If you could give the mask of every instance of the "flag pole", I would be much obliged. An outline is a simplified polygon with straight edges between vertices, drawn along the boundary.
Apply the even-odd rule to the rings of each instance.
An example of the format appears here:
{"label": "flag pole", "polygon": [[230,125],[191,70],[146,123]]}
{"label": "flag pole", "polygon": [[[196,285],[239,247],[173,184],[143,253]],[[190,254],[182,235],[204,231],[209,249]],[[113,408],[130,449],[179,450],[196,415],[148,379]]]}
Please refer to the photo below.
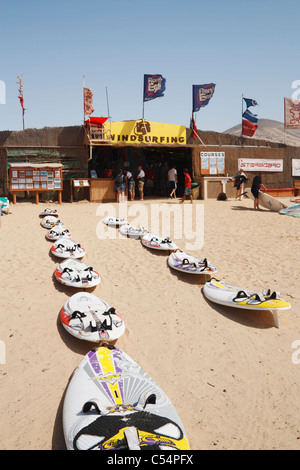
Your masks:
{"label": "flag pole", "polygon": [[[204,142],[202,141],[198,134],[198,128],[196,133],[194,130],[194,127],[193,129],[192,136],[195,132],[196,136],[196,137],[203,146],[205,146]],[[194,114],[192,111],[192,121],[195,122],[194,119]]]}
{"label": "flag pole", "polygon": [[[241,119],[242,121],[243,109],[243,92],[242,94],[242,108]],[[241,127],[241,138],[242,136],[242,125]]]}
{"label": "flag pole", "polygon": [[83,125],[85,125],[85,75],[83,75]]}

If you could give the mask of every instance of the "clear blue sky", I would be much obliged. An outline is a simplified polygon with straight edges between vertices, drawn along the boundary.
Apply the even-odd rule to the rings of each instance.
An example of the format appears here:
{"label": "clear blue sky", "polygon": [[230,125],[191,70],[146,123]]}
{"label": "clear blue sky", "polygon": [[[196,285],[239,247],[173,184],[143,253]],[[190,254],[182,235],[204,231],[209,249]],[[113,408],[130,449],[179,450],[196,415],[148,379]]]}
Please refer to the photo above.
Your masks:
{"label": "clear blue sky", "polygon": [[86,2],[75,0],[0,0],[0,81],[6,85],[5,104],[0,103],[0,130],[22,130],[21,108],[18,98],[17,75],[23,76],[25,128],[41,128],[45,126],[68,126],[83,124],[83,105],[82,92],[84,75],[86,84],[94,93],[94,116],[107,116],[106,87],[108,94],[109,109],[112,121],[134,120],[142,118],[143,100],[143,74],[162,74],[166,79],[165,96],[145,103],[145,120],[189,126],[192,110],[192,84],[216,83],[215,93],[208,106],[195,113],[197,129],[221,132],[241,122],[242,95],[256,100],[260,106],[251,109],[261,118],[283,121],[283,97],[291,97],[293,92],[292,83],[300,78],[300,42],[298,28],[300,13],[300,0],[183,0],[154,0],[143,2],[135,0],[90,0]]}

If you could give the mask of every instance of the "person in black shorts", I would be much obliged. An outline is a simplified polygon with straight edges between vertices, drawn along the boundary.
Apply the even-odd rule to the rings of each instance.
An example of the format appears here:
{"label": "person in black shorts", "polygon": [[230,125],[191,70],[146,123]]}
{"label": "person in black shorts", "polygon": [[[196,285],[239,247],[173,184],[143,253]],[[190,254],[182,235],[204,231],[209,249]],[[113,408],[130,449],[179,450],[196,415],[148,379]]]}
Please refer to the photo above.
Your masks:
{"label": "person in black shorts", "polygon": [[259,175],[256,175],[253,180],[252,184],[251,191],[254,197],[254,209],[259,209],[259,190],[266,190],[266,188],[263,184],[262,181],[262,177],[263,179],[264,175],[263,173],[259,173]]}

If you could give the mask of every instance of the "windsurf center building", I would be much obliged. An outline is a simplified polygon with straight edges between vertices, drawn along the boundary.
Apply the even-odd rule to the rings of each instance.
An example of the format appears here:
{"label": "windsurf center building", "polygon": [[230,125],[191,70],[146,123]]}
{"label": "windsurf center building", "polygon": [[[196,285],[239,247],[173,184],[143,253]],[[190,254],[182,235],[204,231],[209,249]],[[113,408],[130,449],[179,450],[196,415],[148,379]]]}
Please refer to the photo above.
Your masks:
{"label": "windsurf center building", "polygon": [[[184,187],[183,169],[188,168],[194,182],[199,184],[199,198],[215,198],[223,190],[229,198],[235,196],[232,179],[241,167],[246,172],[250,185],[253,177],[261,171],[265,172],[265,183],[268,188],[289,189],[300,186],[300,148],[272,142],[213,132],[198,131],[197,136],[193,135],[193,131],[184,126],[160,123],[142,120],[134,121],[110,122],[105,118],[89,118],[83,126],[60,127],[0,132],[0,192],[3,196],[12,194],[8,168],[11,163],[27,163],[34,164],[61,163],[62,167],[63,188],[62,201],[73,200],[73,191],[76,197],[102,202],[115,200],[113,176],[119,168],[128,169],[136,177],[140,165],[146,172],[145,195],[149,197],[168,197],[167,170],[173,165],[178,171],[178,196],[182,195]],[[31,193],[31,187],[26,187],[26,179],[23,195],[21,191],[18,196],[28,198]],[[56,196],[55,191],[50,190],[42,195],[53,200]]]}

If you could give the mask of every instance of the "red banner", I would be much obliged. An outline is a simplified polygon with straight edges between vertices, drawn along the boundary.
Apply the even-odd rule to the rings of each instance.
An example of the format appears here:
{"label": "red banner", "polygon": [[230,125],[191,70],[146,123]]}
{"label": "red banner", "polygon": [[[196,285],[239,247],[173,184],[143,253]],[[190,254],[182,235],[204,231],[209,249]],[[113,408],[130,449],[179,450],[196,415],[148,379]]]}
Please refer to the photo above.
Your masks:
{"label": "red banner", "polygon": [[93,94],[90,88],[84,88],[84,113],[85,115],[89,115],[93,113],[94,112],[93,103],[93,98],[92,100]]}
{"label": "red banner", "polygon": [[258,125],[250,122],[250,121],[243,119],[242,122],[242,135],[246,136],[251,137],[253,136],[258,127]]}
{"label": "red banner", "polygon": [[23,117],[24,115],[25,110],[24,105],[24,101],[23,96],[19,96],[18,98],[19,98],[22,109]]}
{"label": "red banner", "polygon": [[192,117],[192,121],[191,123],[193,131],[192,135],[193,139],[196,139],[197,137],[197,129],[196,124],[194,118],[195,117]]}

